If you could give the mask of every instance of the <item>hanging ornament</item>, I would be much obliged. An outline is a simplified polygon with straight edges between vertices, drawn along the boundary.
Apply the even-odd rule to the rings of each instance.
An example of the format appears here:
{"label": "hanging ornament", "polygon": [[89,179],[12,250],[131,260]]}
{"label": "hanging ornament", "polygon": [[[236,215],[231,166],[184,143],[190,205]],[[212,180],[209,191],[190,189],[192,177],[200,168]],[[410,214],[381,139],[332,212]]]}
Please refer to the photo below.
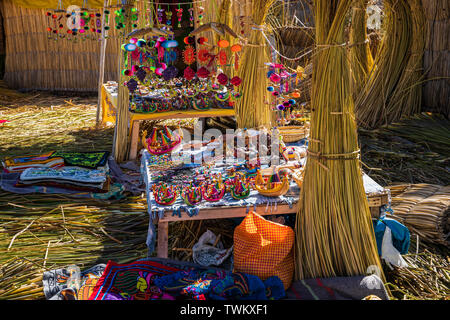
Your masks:
{"label": "hanging ornament", "polygon": [[191,8],[188,9],[190,17],[189,19],[190,21],[190,27],[194,27],[194,7],[193,9],[192,5],[191,3]]}
{"label": "hanging ornament", "polygon": [[200,5],[198,12],[198,19],[197,24],[200,26],[204,25],[203,24],[203,20],[204,8],[201,6]]}
{"label": "hanging ornament", "polygon": [[224,48],[223,49],[228,47],[229,45],[230,44],[228,40],[223,39],[218,41],[218,45],[220,48]]}
{"label": "hanging ornament", "polygon": [[231,46],[231,50],[235,56],[234,65],[235,70],[238,70],[239,66],[239,62],[238,61],[239,59],[238,54],[242,49],[241,45],[237,44],[233,44],[235,45]]}
{"label": "hanging ornament", "polygon": [[131,21],[133,22],[132,27],[134,29],[138,27],[138,21],[139,17],[137,8],[133,7],[132,9],[131,7]]}
{"label": "hanging ornament", "polygon": [[195,61],[195,50],[193,46],[189,45],[187,45],[184,50],[183,53],[183,60],[185,64],[190,65],[194,63]]}
{"label": "hanging ornament", "polygon": [[138,84],[136,80],[134,79],[130,79],[130,80],[126,82],[126,85],[131,93],[134,93],[136,90],[138,86]]}
{"label": "hanging ornament", "polygon": [[218,80],[219,84],[224,85],[224,86],[228,84],[228,76],[223,73],[222,73],[217,76],[217,82]]}
{"label": "hanging ornament", "polygon": [[180,9],[180,4],[178,4],[178,9],[176,9],[177,15],[178,24],[178,28],[181,28],[181,21],[183,13],[183,9],[181,7]]}
{"label": "hanging ornament", "polygon": [[159,24],[162,25],[163,23],[164,8],[163,10],[160,6],[157,10],[157,15]]}
{"label": "hanging ornament", "polygon": [[169,30],[172,24],[172,12],[169,7],[168,5],[168,8],[166,12],[166,24],[169,28]]}
{"label": "hanging ornament", "polygon": [[104,30],[108,30],[110,29],[109,24],[109,17],[110,11],[108,10],[104,10],[104,18],[105,16],[104,24],[105,22],[104,26]]}
{"label": "hanging ornament", "polygon": [[218,57],[219,65],[223,66],[227,64],[227,55],[225,50],[220,50],[218,54]]}
{"label": "hanging ornament", "polygon": [[176,51],[172,49],[178,46],[178,42],[175,40],[167,40],[163,42],[162,42],[161,46],[167,50],[164,53],[164,61],[168,64],[172,63],[176,60],[177,56]]}
{"label": "hanging ornament", "polygon": [[195,76],[195,72],[192,68],[188,66],[189,67],[185,68],[184,73],[184,78],[187,80],[192,80]]}
{"label": "hanging ornament", "polygon": [[208,78],[210,74],[210,72],[207,68],[203,67],[201,67],[197,72],[197,76],[200,78]]}
{"label": "hanging ornament", "polygon": [[188,36],[184,38],[183,41],[186,45],[193,45],[195,42],[195,37]]}
{"label": "hanging ornament", "polygon": [[200,37],[197,39],[197,43],[201,45],[202,45],[208,42],[208,39],[205,37]]}
{"label": "hanging ornament", "polygon": [[199,49],[198,52],[197,56],[199,60],[199,62],[203,64],[207,62],[208,62],[209,58],[210,60],[211,55],[207,49]]}
{"label": "hanging ornament", "polygon": [[240,77],[236,76],[234,76],[230,81],[233,86],[238,86],[242,83],[242,79]]}
{"label": "hanging ornament", "polygon": [[179,71],[178,70],[174,65],[167,67],[162,73],[162,75],[165,81],[168,81],[176,77],[177,76]]}

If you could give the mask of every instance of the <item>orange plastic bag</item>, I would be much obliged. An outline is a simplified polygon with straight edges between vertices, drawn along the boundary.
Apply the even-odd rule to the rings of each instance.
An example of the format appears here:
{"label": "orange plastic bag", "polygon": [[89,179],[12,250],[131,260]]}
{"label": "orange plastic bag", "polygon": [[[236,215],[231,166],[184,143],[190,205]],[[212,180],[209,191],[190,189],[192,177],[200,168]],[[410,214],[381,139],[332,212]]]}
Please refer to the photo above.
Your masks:
{"label": "orange plastic bag", "polygon": [[291,284],[294,272],[294,256],[293,247],[295,236],[293,229],[289,227],[273,222],[267,220],[254,212],[250,212],[242,222],[234,231],[234,272],[241,272],[251,274],[259,277],[264,280],[272,276],[278,276],[284,284],[285,289],[289,288]]}

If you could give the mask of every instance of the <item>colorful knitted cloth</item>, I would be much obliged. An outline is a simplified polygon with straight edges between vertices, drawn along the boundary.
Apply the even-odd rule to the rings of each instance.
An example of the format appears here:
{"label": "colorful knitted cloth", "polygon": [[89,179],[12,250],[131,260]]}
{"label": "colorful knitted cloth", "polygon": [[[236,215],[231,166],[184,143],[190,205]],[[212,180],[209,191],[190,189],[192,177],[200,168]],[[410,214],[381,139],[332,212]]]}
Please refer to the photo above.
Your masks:
{"label": "colorful knitted cloth", "polygon": [[156,262],[148,261],[138,261],[126,264],[118,264],[112,261],[109,261],[103,274],[97,282],[89,300],[154,300],[158,299],[173,300],[171,296],[161,291],[158,287],[153,284],[156,277],[174,273],[180,270],[180,269],[170,267]]}

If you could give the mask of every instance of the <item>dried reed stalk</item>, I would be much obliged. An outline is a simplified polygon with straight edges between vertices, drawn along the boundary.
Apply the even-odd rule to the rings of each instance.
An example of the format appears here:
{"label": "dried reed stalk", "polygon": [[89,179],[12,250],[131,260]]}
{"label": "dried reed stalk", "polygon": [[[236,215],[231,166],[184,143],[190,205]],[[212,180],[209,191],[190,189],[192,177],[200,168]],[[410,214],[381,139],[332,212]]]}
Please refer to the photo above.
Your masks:
{"label": "dried reed stalk", "polygon": [[389,103],[408,62],[412,39],[411,30],[411,12],[407,0],[387,0],[384,2],[386,15],[385,20],[385,34],[375,60],[375,66],[372,71],[366,84],[355,101],[355,106],[356,114],[359,125],[368,128],[374,128],[386,123],[390,123],[391,117],[387,108]]}
{"label": "dried reed stalk", "polygon": [[296,279],[320,277],[362,275],[366,274],[368,266],[375,265],[382,270],[377,250],[369,208],[364,189],[361,170],[358,157],[359,152],[353,102],[350,85],[350,72],[346,47],[341,45],[345,40],[346,15],[351,8],[352,0],[316,0],[315,5],[316,37],[316,47],[313,76],[311,124],[308,157],[299,202],[299,209],[296,222]]}
{"label": "dried reed stalk", "polygon": [[425,22],[425,18],[420,0],[408,0],[412,24],[411,29],[411,35],[412,39],[409,58],[408,62],[386,108],[389,123],[393,122],[407,116],[420,112],[422,100],[422,81],[424,76],[423,71],[423,56],[425,45],[426,26]]}
{"label": "dried reed stalk", "polygon": [[[129,91],[127,87],[122,84],[127,80],[125,75],[120,71],[124,68],[125,58],[123,54],[119,54],[119,59],[118,66],[119,64],[118,75],[119,80],[118,95],[117,117],[115,130],[113,151],[114,157],[117,162],[122,162],[126,160],[128,156],[128,150],[129,146],[128,141],[129,111]],[[132,22],[128,20],[126,21],[124,31],[124,35],[122,38],[122,43],[125,43],[125,36],[131,32],[132,28]],[[131,7],[134,3],[134,0],[127,0],[126,3],[124,15],[131,15]]]}
{"label": "dried reed stalk", "polygon": [[252,11],[251,18],[252,22],[248,42],[244,47],[239,72],[239,76],[242,80],[239,90],[242,95],[241,99],[237,103],[235,108],[237,124],[239,128],[254,128],[262,126],[271,126],[271,113],[269,108],[265,101],[267,82],[266,74],[264,71],[264,63],[268,61],[268,54],[265,45],[265,40],[260,30],[258,30],[264,22],[266,16],[270,6],[273,4],[274,0],[254,0],[251,7]]}
{"label": "dried reed stalk", "polygon": [[370,49],[369,42],[365,40],[368,38],[367,31],[366,9],[368,4],[368,0],[357,0],[352,10],[352,21],[350,31],[350,43],[353,45],[350,48],[350,58],[352,71],[353,89],[354,97],[356,97],[364,86],[370,71],[373,65],[373,60]]}

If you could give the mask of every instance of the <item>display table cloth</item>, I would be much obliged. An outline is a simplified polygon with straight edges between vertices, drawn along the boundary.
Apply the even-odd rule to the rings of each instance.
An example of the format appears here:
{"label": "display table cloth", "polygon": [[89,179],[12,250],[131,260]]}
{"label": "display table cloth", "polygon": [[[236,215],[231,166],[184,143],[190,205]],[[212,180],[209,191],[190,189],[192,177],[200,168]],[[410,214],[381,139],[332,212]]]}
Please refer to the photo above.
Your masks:
{"label": "display table cloth", "polygon": [[[155,224],[158,223],[158,241],[157,256],[167,258],[168,250],[168,222],[175,221],[231,218],[244,217],[251,210],[263,215],[295,214],[297,211],[297,204],[300,192],[300,189],[294,181],[290,181],[290,190],[286,195],[277,197],[264,197],[255,190],[251,190],[250,196],[246,199],[240,200],[235,199],[227,192],[223,198],[216,202],[208,202],[204,200],[197,205],[193,206],[186,205],[182,198],[178,197],[176,201],[171,205],[165,206],[156,203],[151,189],[155,179],[155,175],[160,174],[153,169],[156,157],[151,155],[147,150],[143,150],[141,161],[141,174],[145,183],[145,187],[148,207],[148,211],[150,218],[147,238],[146,242],[149,250],[149,255],[155,250],[156,234]],[[363,175],[364,186],[368,197],[384,193],[385,189],[379,185],[366,174]],[[168,169],[164,170],[167,175],[166,182],[170,182],[170,176],[172,173],[167,170],[175,172],[179,170],[194,170],[201,165],[189,164],[187,165],[180,165],[175,169]],[[227,167],[234,165],[230,163],[216,162],[210,171],[224,174]],[[373,206],[378,209],[384,203],[380,202]],[[300,161],[305,163],[306,157]]]}

